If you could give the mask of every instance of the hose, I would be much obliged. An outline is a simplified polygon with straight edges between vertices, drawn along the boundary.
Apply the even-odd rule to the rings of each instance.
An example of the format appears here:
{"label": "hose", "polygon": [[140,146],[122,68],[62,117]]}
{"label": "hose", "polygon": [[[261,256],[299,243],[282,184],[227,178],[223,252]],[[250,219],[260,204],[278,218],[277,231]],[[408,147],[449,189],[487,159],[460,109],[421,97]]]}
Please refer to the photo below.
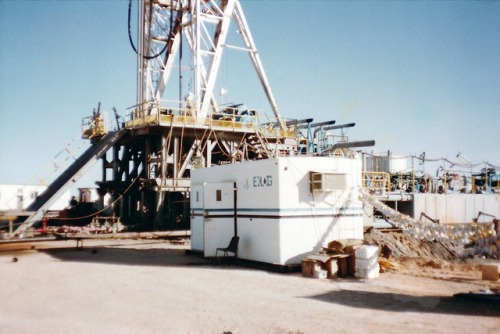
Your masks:
{"label": "hose", "polygon": [[[135,46],[132,39],[131,30],[131,8],[132,0],[129,0],[128,13],[128,31],[129,41],[133,50],[134,50],[137,55],[138,53],[137,49]],[[159,56],[164,53],[168,46],[170,41],[172,29],[172,17],[173,9],[171,6],[171,11],[170,28],[168,41],[165,44],[165,45],[160,52],[155,55],[151,56],[145,56],[143,55],[144,58],[149,60],[157,58]],[[153,6],[151,1],[151,11]]]}

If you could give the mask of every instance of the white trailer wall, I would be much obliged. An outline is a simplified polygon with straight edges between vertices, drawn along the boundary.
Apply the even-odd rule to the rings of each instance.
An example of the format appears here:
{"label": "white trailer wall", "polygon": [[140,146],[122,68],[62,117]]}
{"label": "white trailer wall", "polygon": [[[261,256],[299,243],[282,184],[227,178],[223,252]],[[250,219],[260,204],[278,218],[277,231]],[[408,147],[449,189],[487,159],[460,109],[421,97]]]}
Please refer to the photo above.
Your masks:
{"label": "white trailer wall", "polygon": [[[24,185],[4,184],[0,184],[0,211],[17,210],[25,210],[35,199],[35,198],[46,190],[48,186],[40,185]],[[68,190],[48,209],[53,210],[61,210],[68,207],[71,197],[70,191]]]}

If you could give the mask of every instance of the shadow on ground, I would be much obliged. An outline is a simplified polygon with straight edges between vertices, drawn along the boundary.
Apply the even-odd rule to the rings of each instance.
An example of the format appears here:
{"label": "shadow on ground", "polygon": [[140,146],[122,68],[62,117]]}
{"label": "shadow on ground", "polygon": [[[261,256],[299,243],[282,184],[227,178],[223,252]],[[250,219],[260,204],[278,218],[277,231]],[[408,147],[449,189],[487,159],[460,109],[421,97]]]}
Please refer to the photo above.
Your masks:
{"label": "shadow on ground", "polygon": [[288,273],[300,270],[300,266],[276,266],[232,257],[204,258],[202,253],[190,251],[187,247],[164,247],[165,244],[176,245],[185,245],[186,241],[182,238],[169,238],[162,242],[157,239],[153,241],[141,240],[130,243],[114,242],[112,241],[95,245],[85,243],[83,247],[77,242],[71,246],[66,242],[63,247],[54,245],[57,241],[50,244],[34,243],[28,243],[0,246],[0,257],[5,258],[12,256],[17,260],[22,261],[22,257],[37,253],[43,253],[61,261],[71,262],[94,263],[141,266],[210,266],[221,269],[245,267],[246,268],[259,269],[273,272]]}
{"label": "shadow on ground", "polygon": [[422,296],[416,296],[394,293],[344,290],[340,290],[312,296],[303,297],[321,301],[359,308],[364,308],[395,312],[423,312],[464,315],[477,316],[485,316],[500,317],[500,303],[472,300],[456,297]]}
{"label": "shadow on ground", "polygon": [[[37,250],[61,261],[85,262],[123,265],[146,266],[210,266],[214,264],[208,260],[201,257],[186,254],[185,249],[170,249],[154,248],[144,249],[128,248],[122,244],[118,246],[108,245],[107,246],[85,247],[79,250],[74,248],[57,248]],[[144,246],[143,242],[139,245]]]}
{"label": "shadow on ground", "polygon": [[[39,249],[38,251],[49,255],[52,257],[62,261],[79,262],[86,262],[108,264],[143,266],[208,266],[221,269],[236,268],[240,267],[264,270],[274,272],[286,273],[297,271],[295,267],[287,268],[239,259],[234,259],[233,257],[205,258],[200,254],[190,252],[185,249],[175,249],[153,248],[146,249],[126,248],[133,245],[127,245],[111,245],[90,247],[85,247],[81,249],[71,248],[61,248]],[[142,242],[137,244],[141,246],[147,245],[147,243]],[[153,245],[158,245],[158,243],[153,243]]]}

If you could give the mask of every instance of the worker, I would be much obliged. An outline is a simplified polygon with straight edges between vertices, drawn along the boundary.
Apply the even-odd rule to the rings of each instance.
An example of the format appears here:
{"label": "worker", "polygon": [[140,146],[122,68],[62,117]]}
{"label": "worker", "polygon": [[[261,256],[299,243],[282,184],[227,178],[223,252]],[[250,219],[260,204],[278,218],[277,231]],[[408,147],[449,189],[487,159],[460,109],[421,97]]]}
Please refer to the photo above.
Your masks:
{"label": "worker", "polygon": [[72,197],[69,204],[71,205],[69,206],[73,208],[74,207],[78,204],[78,203],[75,197],[76,196],[72,196]]}

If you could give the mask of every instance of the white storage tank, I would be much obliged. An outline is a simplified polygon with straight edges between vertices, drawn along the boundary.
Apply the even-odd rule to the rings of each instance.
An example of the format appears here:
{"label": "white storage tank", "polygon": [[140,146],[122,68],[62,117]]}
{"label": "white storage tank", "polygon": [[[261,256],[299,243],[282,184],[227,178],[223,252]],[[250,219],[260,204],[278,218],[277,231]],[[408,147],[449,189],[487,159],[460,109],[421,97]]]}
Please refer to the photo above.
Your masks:
{"label": "white storage tank", "polygon": [[366,156],[366,168],[365,166],[366,171],[377,172],[383,172],[393,174],[409,171],[408,166],[408,158],[404,156],[397,156],[393,155],[391,151],[388,151],[387,155],[383,155],[374,153]]}

